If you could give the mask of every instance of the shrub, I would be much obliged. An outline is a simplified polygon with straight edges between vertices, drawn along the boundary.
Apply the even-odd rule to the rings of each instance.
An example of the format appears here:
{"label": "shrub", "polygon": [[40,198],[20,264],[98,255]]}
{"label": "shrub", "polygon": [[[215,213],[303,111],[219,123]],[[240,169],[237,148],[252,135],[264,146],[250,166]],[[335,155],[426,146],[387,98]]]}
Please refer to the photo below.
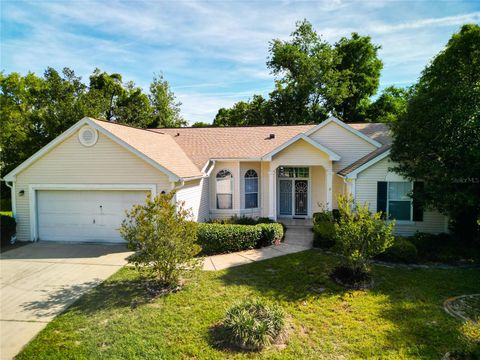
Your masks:
{"label": "shrub", "polygon": [[325,249],[333,247],[335,244],[335,224],[330,221],[315,221],[313,228],[314,236],[313,247],[325,248]]}
{"label": "shrub", "polygon": [[381,219],[381,213],[372,214],[368,208],[368,203],[361,206],[355,203],[351,197],[339,196],[338,200],[340,216],[338,224],[335,224],[335,238],[336,246],[339,251],[344,257],[344,265],[352,269],[354,273],[368,270],[368,262],[375,256],[383,252],[392,245],[394,237],[392,233],[394,226],[394,222],[386,223]]}
{"label": "shrub", "polygon": [[394,262],[413,263],[417,261],[418,254],[417,249],[413,243],[407,239],[403,237],[395,237],[394,241],[392,246],[388,248],[382,253],[377,256],[378,259],[388,261]]}
{"label": "shrub", "polygon": [[149,195],[144,205],[136,205],[126,214],[126,218],[122,223],[120,230],[122,237],[127,241],[129,249],[134,250],[135,254],[130,257],[128,261],[135,264],[136,268],[152,275],[164,285],[171,287],[178,285],[181,274],[196,267],[199,263],[194,257],[202,250],[196,243],[196,223],[191,220],[191,211],[184,208],[183,202],[174,203],[173,199],[175,192],[165,193],[152,199]]}
{"label": "shrub", "polygon": [[284,235],[284,230],[282,224],[276,223],[262,223],[255,225],[261,229],[261,238],[257,246],[268,246],[281,241]]}
{"label": "shrub", "polygon": [[234,306],[227,311],[223,323],[223,325],[227,339],[226,340],[233,345],[246,349],[253,350],[259,350],[275,342],[281,334],[285,326],[284,313],[278,306],[272,305],[266,305],[258,300],[249,300]]}
{"label": "shrub", "polygon": [[11,239],[14,234],[15,236],[16,230],[16,223],[15,219],[11,216],[10,215],[0,214],[0,231],[1,245],[4,246],[10,244]]}
{"label": "shrub", "polygon": [[197,241],[201,246],[204,254],[226,253],[255,248],[261,240],[262,234],[262,230],[259,226],[229,224],[201,223],[198,224]]}
{"label": "shrub", "polygon": [[313,216],[313,227],[314,237],[313,246],[321,248],[330,248],[334,246],[335,242],[335,219],[332,211],[324,210],[323,211],[314,213]]}
{"label": "shrub", "polygon": [[424,261],[443,262],[456,262],[461,260],[476,261],[480,261],[480,247],[466,243],[463,241],[449,234],[444,233],[436,234],[438,235],[418,232],[411,238],[412,243],[417,247],[419,260],[420,259]]}

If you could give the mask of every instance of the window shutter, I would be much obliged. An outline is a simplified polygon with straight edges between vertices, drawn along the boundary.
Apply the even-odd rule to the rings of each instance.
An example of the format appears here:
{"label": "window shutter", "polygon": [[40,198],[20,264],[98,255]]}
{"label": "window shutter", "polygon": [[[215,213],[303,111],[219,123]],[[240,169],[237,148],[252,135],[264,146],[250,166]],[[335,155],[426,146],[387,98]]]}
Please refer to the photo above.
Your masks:
{"label": "window shutter", "polygon": [[423,182],[414,182],[413,185],[413,221],[419,221],[419,222],[423,221],[423,208],[422,204],[418,201],[416,194],[423,192],[424,184]]}
{"label": "window shutter", "polygon": [[377,182],[377,212],[381,212],[383,213],[383,217],[385,220],[387,213],[386,215],[387,207],[387,182]]}

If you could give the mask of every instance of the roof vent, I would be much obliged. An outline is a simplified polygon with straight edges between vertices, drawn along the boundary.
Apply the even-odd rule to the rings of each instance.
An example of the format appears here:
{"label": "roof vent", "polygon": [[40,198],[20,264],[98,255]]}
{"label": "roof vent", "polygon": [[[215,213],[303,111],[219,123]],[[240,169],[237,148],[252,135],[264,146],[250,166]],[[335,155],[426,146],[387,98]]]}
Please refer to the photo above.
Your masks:
{"label": "roof vent", "polygon": [[175,136],[177,137],[181,135],[180,134],[178,131]]}
{"label": "roof vent", "polygon": [[272,134],[269,134],[269,139],[274,139],[275,138],[275,134],[274,133],[270,133]]}
{"label": "roof vent", "polygon": [[95,129],[90,126],[83,126],[79,131],[78,136],[80,143],[84,146],[89,147],[95,145],[98,139],[98,133]]}

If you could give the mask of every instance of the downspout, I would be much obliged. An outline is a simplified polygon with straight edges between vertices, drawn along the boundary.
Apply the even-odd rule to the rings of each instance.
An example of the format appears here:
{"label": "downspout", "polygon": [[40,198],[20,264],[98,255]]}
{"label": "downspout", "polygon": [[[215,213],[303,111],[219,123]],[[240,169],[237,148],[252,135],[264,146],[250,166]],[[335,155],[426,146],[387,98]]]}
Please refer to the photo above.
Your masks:
{"label": "downspout", "polygon": [[5,181],[5,183],[11,190],[11,197],[12,215],[15,220],[16,218],[16,200],[15,202],[16,188],[15,183],[13,180],[10,185],[9,182]]}
{"label": "downspout", "polygon": [[[5,183],[11,190],[11,200],[12,212],[12,216],[16,221],[16,190],[15,181],[11,181],[11,186],[6,180]],[[15,230],[15,234],[11,237],[10,242],[12,244],[14,244],[16,242],[17,238],[16,233],[16,228]]]}

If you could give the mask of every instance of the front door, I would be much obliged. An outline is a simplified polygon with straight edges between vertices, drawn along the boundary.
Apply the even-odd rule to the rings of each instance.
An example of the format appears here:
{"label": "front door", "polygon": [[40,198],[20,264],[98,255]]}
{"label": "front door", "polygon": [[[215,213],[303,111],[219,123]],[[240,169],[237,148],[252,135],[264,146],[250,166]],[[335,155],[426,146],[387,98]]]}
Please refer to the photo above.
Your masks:
{"label": "front door", "polygon": [[291,179],[279,179],[279,214],[283,216],[292,216],[292,199],[293,185]]}
{"label": "front door", "polygon": [[307,216],[308,210],[308,180],[295,180],[295,216]]}

